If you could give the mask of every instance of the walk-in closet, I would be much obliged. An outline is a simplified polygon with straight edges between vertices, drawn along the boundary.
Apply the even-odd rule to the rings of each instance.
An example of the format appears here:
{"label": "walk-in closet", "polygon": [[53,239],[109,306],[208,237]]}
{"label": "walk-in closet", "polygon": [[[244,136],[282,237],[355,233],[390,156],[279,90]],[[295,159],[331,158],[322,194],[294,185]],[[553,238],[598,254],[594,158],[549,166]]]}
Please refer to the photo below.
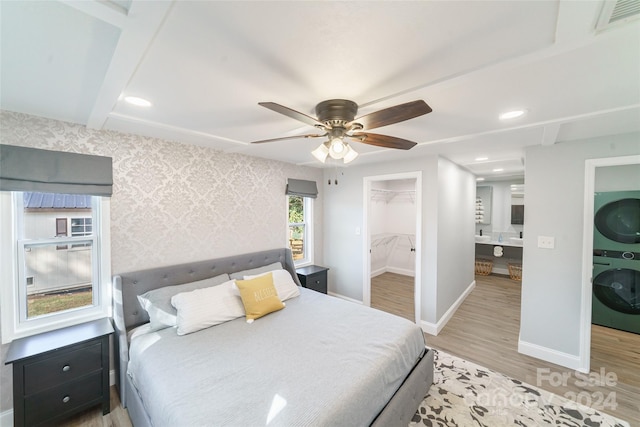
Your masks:
{"label": "walk-in closet", "polygon": [[398,180],[376,181],[372,185],[370,193],[370,210],[369,214],[371,238],[371,306],[402,316],[409,316],[410,320],[414,321],[414,284],[416,253],[416,179],[399,179]]}

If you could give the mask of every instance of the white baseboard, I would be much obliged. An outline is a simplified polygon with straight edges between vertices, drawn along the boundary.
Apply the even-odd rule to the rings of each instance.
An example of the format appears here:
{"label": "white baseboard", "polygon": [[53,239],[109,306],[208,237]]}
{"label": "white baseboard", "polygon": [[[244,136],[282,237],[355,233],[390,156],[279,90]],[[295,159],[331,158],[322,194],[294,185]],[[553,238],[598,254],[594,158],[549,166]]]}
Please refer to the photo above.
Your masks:
{"label": "white baseboard", "polygon": [[371,276],[372,278],[380,275],[385,273],[388,270],[384,267],[379,269],[378,269],[371,272]]}
{"label": "white baseboard", "polygon": [[0,413],[0,427],[13,427],[13,409],[11,409]]}
{"label": "white baseboard", "polygon": [[331,292],[328,292],[328,295],[332,296],[348,301],[358,304],[362,305],[363,303],[363,302],[349,297],[343,296],[343,295]]}
{"label": "white baseboard", "polygon": [[386,266],[375,270],[370,273],[372,278],[383,274],[388,272],[402,275],[406,276],[415,277],[415,271],[413,270],[393,267],[391,266]]}
{"label": "white baseboard", "polygon": [[471,283],[460,296],[451,306],[443,316],[435,323],[423,321],[420,322],[421,329],[426,333],[432,335],[437,336],[439,332],[443,329],[462,303],[475,287],[476,283],[474,279]]}
{"label": "white baseboard", "polygon": [[535,344],[526,342],[519,339],[518,344],[518,352],[526,355],[562,366],[581,372],[585,372],[582,366],[581,361],[579,356],[574,355],[562,352]]}
{"label": "white baseboard", "polygon": [[413,277],[415,276],[415,271],[413,270],[400,268],[392,267],[388,266],[386,269],[387,272],[389,272],[401,275]]}

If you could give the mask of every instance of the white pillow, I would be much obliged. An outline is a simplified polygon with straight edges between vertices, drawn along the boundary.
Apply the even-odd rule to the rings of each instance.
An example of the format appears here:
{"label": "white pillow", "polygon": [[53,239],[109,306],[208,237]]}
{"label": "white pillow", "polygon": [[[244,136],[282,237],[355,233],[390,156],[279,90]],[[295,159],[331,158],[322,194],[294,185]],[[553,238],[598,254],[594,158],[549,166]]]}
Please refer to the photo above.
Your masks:
{"label": "white pillow", "polygon": [[[299,296],[300,294],[299,288],[293,280],[290,273],[287,270],[281,269],[270,271],[273,276],[274,285],[281,301],[284,301],[291,298]],[[244,280],[249,280],[269,273],[269,272],[256,275],[244,276]]]}
{"label": "white pillow", "polygon": [[184,335],[241,317],[245,315],[244,307],[241,299],[234,291],[235,285],[235,281],[228,281],[220,285],[177,294],[171,298],[171,304],[177,309],[177,335]]}
{"label": "white pillow", "polygon": [[274,270],[283,268],[281,262],[274,262],[274,263],[256,268],[243,270],[230,274],[230,279],[243,279],[244,276],[252,275],[255,276],[270,272]]}
{"label": "white pillow", "polygon": [[225,273],[214,277],[194,282],[158,288],[137,296],[141,306],[146,310],[149,316],[151,332],[165,328],[176,326],[176,310],[171,304],[171,297],[179,293],[207,287],[219,285],[229,280],[229,276]]}

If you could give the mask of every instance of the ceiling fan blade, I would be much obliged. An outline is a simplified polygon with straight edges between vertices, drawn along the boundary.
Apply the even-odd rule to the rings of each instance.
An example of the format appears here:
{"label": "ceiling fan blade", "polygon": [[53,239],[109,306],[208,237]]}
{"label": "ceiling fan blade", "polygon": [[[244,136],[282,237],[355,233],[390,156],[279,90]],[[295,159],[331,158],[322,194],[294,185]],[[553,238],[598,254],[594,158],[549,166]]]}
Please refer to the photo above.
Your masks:
{"label": "ceiling fan blade", "polygon": [[364,129],[373,129],[400,122],[420,116],[431,112],[433,110],[422,100],[417,100],[380,110],[355,119],[351,123],[347,124],[347,128],[353,123],[358,123],[362,124]]}
{"label": "ceiling fan blade", "polygon": [[328,136],[326,135],[328,134],[309,134],[305,135],[301,135],[293,136],[281,137],[263,140],[255,141],[250,142],[253,144],[273,142],[278,141],[292,139],[312,138]]}
{"label": "ceiling fan blade", "polygon": [[325,126],[323,123],[312,117],[276,103],[270,102],[259,102],[258,104],[273,111],[277,112],[286,116],[310,125],[313,126],[321,126],[323,129]]}
{"label": "ceiling fan blade", "polygon": [[378,134],[366,133],[355,133],[347,136],[355,139],[359,142],[371,145],[388,148],[392,148],[406,150],[410,149],[418,144],[415,142],[396,137]]}

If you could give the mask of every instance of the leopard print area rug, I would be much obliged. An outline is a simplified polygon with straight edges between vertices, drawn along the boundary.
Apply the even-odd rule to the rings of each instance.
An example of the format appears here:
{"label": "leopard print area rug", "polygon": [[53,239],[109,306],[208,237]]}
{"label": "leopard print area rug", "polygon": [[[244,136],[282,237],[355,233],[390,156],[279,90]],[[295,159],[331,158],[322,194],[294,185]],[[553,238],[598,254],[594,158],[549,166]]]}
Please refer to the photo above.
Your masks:
{"label": "leopard print area rug", "polygon": [[441,351],[435,351],[434,382],[409,425],[410,427],[427,426],[462,426],[492,427],[507,426],[541,426],[548,425],[577,427],[581,426],[596,427],[629,427],[628,423],[585,406],[581,406],[572,401],[511,378]]}

